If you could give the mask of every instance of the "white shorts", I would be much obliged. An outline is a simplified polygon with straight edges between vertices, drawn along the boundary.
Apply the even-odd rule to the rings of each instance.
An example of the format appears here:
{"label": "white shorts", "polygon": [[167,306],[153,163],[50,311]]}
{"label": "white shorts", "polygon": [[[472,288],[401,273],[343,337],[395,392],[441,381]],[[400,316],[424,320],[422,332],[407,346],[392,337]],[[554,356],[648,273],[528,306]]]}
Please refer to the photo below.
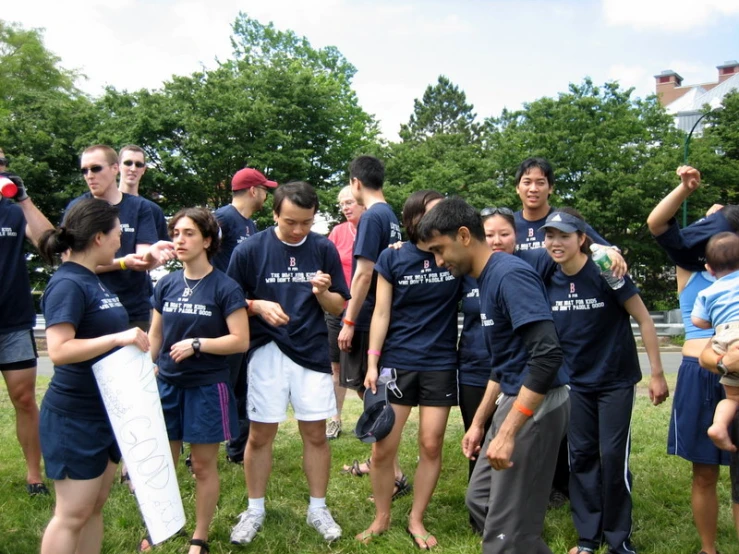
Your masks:
{"label": "white shorts", "polygon": [[298,365],[282,352],[273,341],[254,351],[248,365],[248,382],[247,407],[249,420],[262,423],[279,423],[286,420],[288,403],[292,405],[296,419],[300,421],[320,421],[337,414],[335,395],[331,373],[321,373]]}

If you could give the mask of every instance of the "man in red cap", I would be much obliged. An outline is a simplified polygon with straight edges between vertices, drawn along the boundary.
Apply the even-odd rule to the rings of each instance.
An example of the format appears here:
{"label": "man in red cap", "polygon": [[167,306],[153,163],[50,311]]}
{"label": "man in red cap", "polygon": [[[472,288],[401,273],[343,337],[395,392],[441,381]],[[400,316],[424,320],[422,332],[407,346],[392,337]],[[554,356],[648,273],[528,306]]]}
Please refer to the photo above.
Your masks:
{"label": "man in red cap", "polygon": [[[221,229],[221,247],[212,260],[214,267],[226,273],[232,253],[237,245],[257,232],[257,228],[251,217],[256,212],[263,208],[267,195],[267,189],[274,189],[279,184],[269,180],[258,170],[250,168],[244,168],[235,173],[231,182],[233,197],[231,204],[220,208],[214,213]],[[243,353],[228,356],[231,376],[231,383],[236,396],[240,422],[240,434],[226,443],[226,453],[229,460],[236,463],[242,463],[249,430],[249,420],[246,411],[246,366]]]}
{"label": "man in red cap", "polygon": [[268,180],[262,173],[255,169],[249,168],[244,168],[235,173],[231,182],[233,197],[231,204],[220,208],[214,213],[221,230],[221,247],[212,260],[213,266],[224,272],[227,270],[231,255],[235,247],[244,240],[258,232],[251,216],[262,208],[267,196],[267,190],[278,187],[277,182]]}

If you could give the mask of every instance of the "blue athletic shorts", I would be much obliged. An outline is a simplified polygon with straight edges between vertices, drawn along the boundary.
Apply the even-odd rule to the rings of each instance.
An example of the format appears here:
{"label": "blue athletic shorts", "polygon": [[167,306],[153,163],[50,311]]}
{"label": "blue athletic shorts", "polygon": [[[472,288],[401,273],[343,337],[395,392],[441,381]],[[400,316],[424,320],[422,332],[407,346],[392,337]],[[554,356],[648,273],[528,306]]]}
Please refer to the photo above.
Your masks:
{"label": "blue athletic shorts", "polygon": [[189,388],[180,387],[164,382],[161,378],[157,379],[163,412],[168,434],[169,440],[198,444],[212,444],[230,440],[239,434],[239,422],[235,397],[231,386],[227,383],[220,383]]}
{"label": "blue athletic shorts", "polygon": [[729,453],[718,449],[707,435],[707,429],[712,423],[716,406],[725,396],[723,387],[719,382],[720,376],[700,367],[697,357],[683,357],[674,393],[668,438],[668,453],[679,456],[691,462],[714,465],[729,465]]}
{"label": "blue athletic shorts", "polygon": [[53,480],[61,480],[67,478],[78,480],[90,480],[101,476],[105,471],[110,460],[117,464],[122,458],[110,424],[108,420],[90,420],[66,416],[41,405],[39,429],[42,453],[47,477]]}

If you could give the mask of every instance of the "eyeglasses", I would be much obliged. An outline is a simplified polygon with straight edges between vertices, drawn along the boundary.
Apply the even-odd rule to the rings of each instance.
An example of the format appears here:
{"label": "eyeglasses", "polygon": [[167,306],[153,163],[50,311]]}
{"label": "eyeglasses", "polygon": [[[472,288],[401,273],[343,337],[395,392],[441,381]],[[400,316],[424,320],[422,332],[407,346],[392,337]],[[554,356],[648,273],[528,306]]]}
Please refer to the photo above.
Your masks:
{"label": "eyeglasses", "polygon": [[130,166],[135,165],[136,168],[141,168],[145,167],[146,164],[143,162],[131,160],[126,160],[121,163],[126,166]]}
{"label": "eyeglasses", "polygon": [[104,166],[98,165],[94,165],[87,168],[81,168],[81,172],[83,176],[85,176],[90,172],[94,174],[98,173],[104,169]]}
{"label": "eyeglasses", "polygon": [[338,204],[339,208],[343,209],[343,208],[352,206],[356,204],[356,201],[354,200],[348,200],[350,201],[341,202]]}
{"label": "eyeglasses", "polygon": [[482,210],[479,214],[483,217],[494,216],[492,215],[500,214],[506,216],[513,216],[514,212],[510,209],[506,207],[487,207]]}

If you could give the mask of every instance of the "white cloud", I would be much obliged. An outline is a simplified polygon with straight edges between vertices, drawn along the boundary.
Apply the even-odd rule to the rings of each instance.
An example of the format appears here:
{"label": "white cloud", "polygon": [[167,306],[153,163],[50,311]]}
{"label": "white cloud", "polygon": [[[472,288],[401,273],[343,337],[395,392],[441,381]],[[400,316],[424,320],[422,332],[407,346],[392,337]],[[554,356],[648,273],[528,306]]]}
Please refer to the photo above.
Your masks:
{"label": "white cloud", "polygon": [[603,0],[603,11],[607,25],[632,27],[638,30],[657,30],[667,32],[677,32],[701,28],[723,17],[739,16],[739,2],[735,0]]}

